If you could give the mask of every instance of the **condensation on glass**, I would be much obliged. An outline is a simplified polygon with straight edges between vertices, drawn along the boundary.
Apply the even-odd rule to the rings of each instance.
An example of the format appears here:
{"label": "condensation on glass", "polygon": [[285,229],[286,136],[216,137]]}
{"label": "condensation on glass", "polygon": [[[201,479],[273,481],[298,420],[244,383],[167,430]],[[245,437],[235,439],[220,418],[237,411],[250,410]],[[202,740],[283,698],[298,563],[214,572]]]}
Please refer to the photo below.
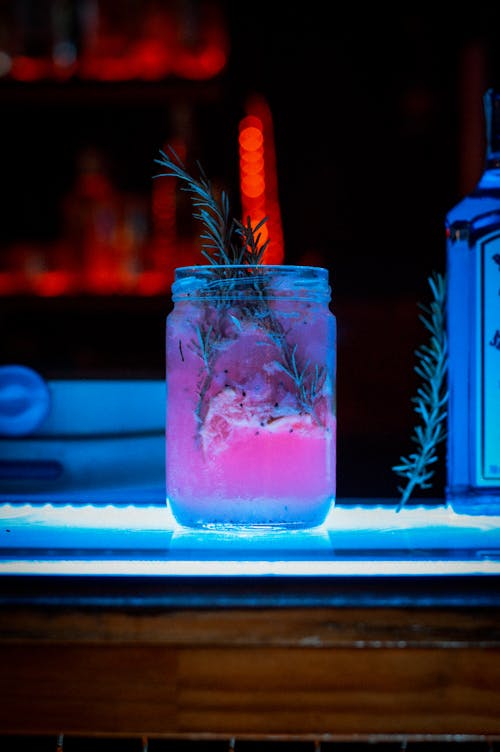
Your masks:
{"label": "condensation on glass", "polygon": [[200,266],[177,268],[172,289],[173,310],[167,317],[166,336],[166,499],[178,524],[190,527],[236,527],[307,528],[322,524],[335,501],[336,463],[336,319],[330,308],[331,292],[327,270],[319,267],[274,265],[240,266]]}

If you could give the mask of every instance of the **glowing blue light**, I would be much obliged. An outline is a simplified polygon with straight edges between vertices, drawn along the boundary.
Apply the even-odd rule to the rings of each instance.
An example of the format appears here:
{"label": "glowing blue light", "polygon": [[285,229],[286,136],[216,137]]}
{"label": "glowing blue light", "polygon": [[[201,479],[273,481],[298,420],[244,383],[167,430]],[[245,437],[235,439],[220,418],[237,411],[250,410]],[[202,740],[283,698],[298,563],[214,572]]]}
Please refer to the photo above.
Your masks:
{"label": "glowing blue light", "polygon": [[456,514],[448,507],[409,507],[396,514],[394,507],[365,505],[344,507],[337,505],[323,526],[305,531],[197,531],[178,527],[166,505],[18,504],[0,505],[0,574],[177,575],[220,576],[284,576],[361,575],[376,576],[482,574],[500,574],[500,517]]}

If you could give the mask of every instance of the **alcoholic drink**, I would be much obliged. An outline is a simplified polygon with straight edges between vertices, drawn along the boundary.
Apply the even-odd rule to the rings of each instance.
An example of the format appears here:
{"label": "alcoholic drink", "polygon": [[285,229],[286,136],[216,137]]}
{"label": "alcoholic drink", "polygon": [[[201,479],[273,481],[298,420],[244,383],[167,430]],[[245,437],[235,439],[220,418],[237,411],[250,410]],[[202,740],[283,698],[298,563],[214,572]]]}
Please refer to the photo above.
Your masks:
{"label": "alcoholic drink", "polygon": [[172,290],[174,307],[167,319],[166,357],[167,361],[166,479],[167,500],[178,523],[191,527],[224,527],[259,526],[301,528],[322,524],[335,498],[336,423],[335,408],[336,329],[334,316],[329,308],[330,294],[327,270],[315,267],[245,265],[220,267],[206,266],[178,268]]}
{"label": "alcoholic drink", "polygon": [[484,108],[486,123],[486,157],[484,170],[474,190],[454,207],[446,216],[448,287],[447,321],[449,353],[449,399],[447,457],[447,497],[455,510],[475,514],[500,514],[500,94],[491,89],[484,95]]}

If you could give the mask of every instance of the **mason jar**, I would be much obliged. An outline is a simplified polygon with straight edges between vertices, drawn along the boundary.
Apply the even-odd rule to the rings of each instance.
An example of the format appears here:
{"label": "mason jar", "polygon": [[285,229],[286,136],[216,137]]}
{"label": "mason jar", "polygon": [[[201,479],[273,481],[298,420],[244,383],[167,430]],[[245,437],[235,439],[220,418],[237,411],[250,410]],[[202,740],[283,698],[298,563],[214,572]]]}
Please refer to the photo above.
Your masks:
{"label": "mason jar", "polygon": [[196,266],[176,268],[172,291],[173,307],[166,324],[166,495],[173,517],[181,525],[193,528],[259,527],[300,529],[321,525],[334,502],[336,477],[336,320],[330,308],[331,292],[327,270],[319,266],[254,265]]}

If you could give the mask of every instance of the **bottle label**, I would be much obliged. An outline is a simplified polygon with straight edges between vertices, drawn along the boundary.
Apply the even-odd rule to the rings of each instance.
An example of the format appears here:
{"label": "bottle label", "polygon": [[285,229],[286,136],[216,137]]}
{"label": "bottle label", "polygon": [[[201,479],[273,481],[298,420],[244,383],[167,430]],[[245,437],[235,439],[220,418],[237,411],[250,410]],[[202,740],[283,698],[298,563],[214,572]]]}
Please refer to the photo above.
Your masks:
{"label": "bottle label", "polygon": [[476,321],[480,323],[481,330],[479,333],[480,351],[475,361],[480,372],[477,383],[480,389],[480,401],[476,415],[480,416],[481,424],[477,426],[477,437],[482,447],[480,468],[483,484],[487,486],[497,484],[500,479],[500,234],[486,236],[480,244],[480,251],[477,255],[477,261],[480,266],[477,276],[478,286],[476,298],[478,305]]}

